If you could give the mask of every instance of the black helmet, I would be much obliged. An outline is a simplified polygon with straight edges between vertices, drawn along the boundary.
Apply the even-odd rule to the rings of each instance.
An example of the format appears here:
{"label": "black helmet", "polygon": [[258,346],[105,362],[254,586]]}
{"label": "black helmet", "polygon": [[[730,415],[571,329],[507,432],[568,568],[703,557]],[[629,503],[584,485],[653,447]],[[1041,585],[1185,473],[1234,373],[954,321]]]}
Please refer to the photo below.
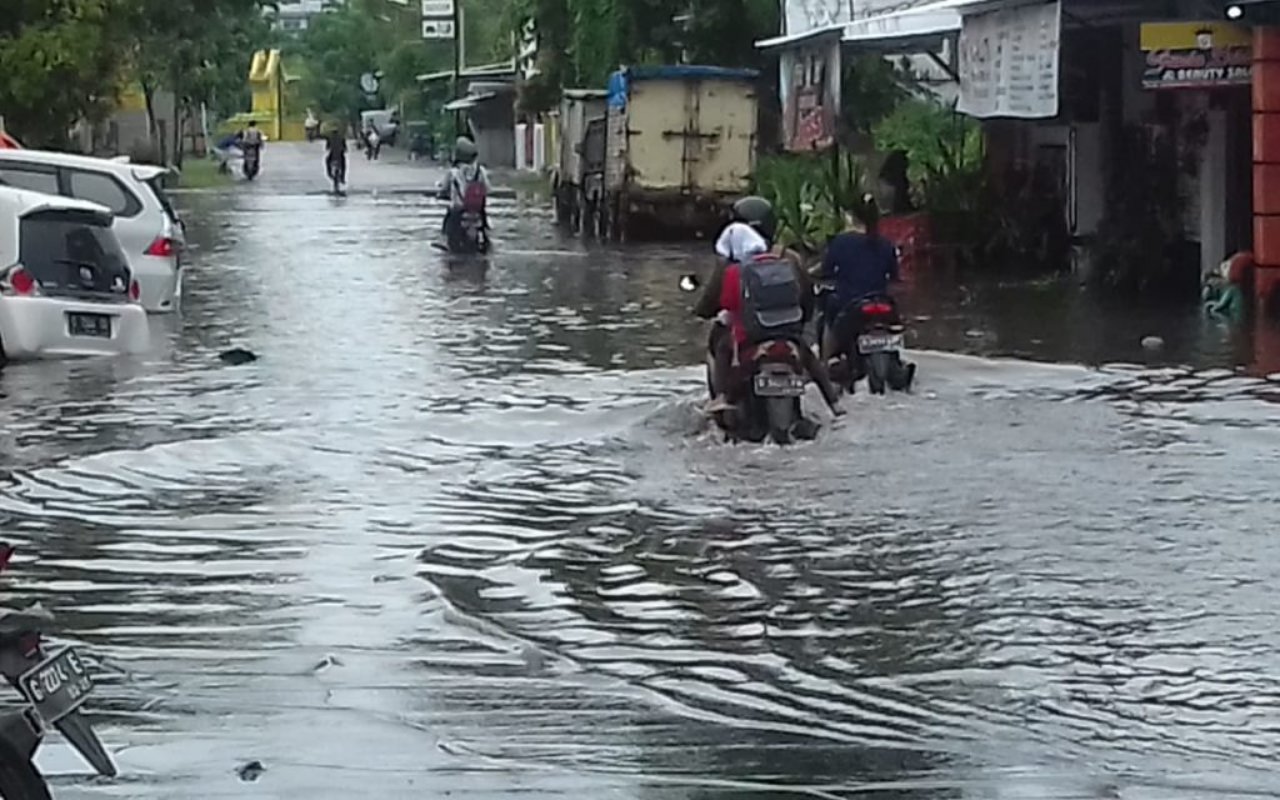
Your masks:
{"label": "black helmet", "polygon": [[766,198],[759,196],[747,196],[736,201],[732,207],[732,214],[735,221],[743,222],[755,228],[767,240],[772,242],[776,229],[776,218],[772,204]]}
{"label": "black helmet", "polygon": [[454,151],[454,156],[455,160],[465,162],[471,162],[477,157],[478,153],[475,143],[468,137],[464,136],[459,136],[456,141]]}

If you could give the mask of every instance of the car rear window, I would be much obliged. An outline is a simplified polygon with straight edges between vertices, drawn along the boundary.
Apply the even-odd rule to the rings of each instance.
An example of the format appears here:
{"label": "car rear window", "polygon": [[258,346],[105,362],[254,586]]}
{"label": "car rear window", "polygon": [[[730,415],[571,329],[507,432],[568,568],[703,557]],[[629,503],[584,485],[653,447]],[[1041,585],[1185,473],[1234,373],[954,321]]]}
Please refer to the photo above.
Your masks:
{"label": "car rear window", "polygon": [[116,294],[127,297],[130,274],[126,257],[110,226],[110,218],[88,212],[69,210],[48,210],[29,214],[21,219],[19,229],[19,251],[21,264],[39,283],[46,294],[78,295]]}
{"label": "car rear window", "polygon": [[145,181],[145,182],[155,196],[158,201],[171,221],[176,224],[180,221],[177,212],[170,199],[163,187],[162,176],[157,176]]}

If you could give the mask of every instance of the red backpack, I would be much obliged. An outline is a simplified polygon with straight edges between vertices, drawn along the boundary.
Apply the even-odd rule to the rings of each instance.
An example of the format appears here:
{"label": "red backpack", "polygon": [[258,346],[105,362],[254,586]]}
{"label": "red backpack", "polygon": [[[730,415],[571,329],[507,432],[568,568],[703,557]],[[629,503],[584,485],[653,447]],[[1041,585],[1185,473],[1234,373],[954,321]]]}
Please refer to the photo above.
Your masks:
{"label": "red backpack", "polygon": [[484,211],[486,200],[486,191],[481,171],[477,169],[474,178],[468,182],[463,177],[462,206],[465,211],[478,214]]}

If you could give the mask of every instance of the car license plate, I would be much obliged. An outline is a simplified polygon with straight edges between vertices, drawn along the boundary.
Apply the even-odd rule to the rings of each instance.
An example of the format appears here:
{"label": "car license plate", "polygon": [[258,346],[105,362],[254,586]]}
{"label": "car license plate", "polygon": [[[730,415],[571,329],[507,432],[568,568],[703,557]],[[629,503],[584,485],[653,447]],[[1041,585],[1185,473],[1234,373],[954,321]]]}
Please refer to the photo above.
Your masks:
{"label": "car license plate", "polygon": [[45,722],[52,725],[83,704],[93,689],[93,684],[85,665],[73,648],[65,646],[19,677],[19,688]]}
{"label": "car license plate", "polygon": [[869,354],[898,351],[902,349],[904,341],[903,334],[869,334],[858,336],[858,351],[863,354]]}
{"label": "car license plate", "polygon": [[111,338],[111,316],[103,314],[73,313],[67,312],[68,329],[71,336],[106,338]]}
{"label": "car license plate", "polygon": [[804,394],[806,381],[802,377],[790,372],[758,373],[754,378],[754,388],[756,396],[765,397],[797,397]]}

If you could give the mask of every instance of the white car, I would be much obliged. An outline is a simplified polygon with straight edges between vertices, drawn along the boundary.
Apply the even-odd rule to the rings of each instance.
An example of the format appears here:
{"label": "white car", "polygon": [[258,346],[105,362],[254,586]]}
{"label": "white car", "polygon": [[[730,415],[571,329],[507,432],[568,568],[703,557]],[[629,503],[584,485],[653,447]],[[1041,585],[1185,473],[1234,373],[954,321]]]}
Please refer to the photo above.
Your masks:
{"label": "white car", "polygon": [[140,288],[114,232],[112,216],[106,208],[83,201],[0,186],[0,362],[67,356],[142,353],[151,343],[147,314],[139,302]]}
{"label": "white car", "polygon": [[141,304],[149,312],[172,312],[178,308],[181,294],[181,255],[185,240],[182,223],[165,194],[160,179],[169,171],[162,167],[130,163],[127,158],[107,159],[62,153],[20,149],[0,150],[0,184],[33,191],[85,200],[106,207],[114,216],[113,226],[134,275],[142,288]]}

